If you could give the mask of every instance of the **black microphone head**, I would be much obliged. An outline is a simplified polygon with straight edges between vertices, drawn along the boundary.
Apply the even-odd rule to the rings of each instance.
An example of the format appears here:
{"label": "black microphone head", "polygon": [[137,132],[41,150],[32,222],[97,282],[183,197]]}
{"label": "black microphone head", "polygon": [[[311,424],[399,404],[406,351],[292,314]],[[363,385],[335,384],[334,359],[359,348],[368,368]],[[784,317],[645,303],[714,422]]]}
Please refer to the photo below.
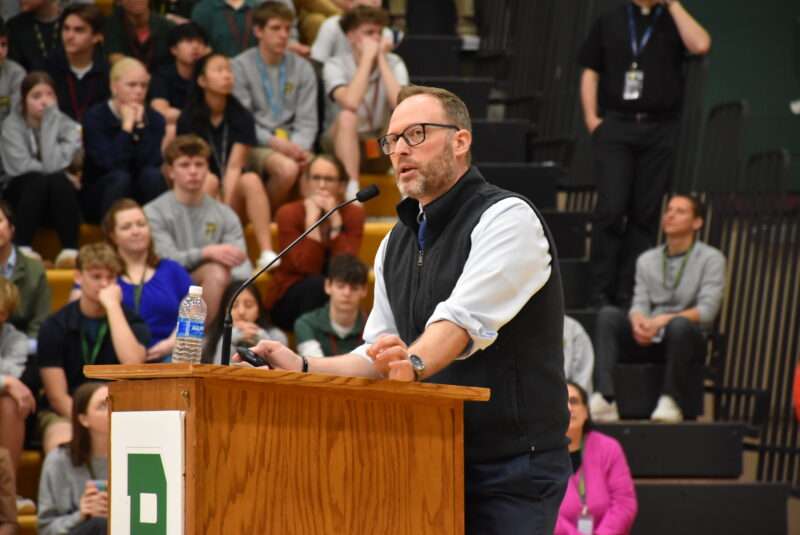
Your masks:
{"label": "black microphone head", "polygon": [[377,185],[373,184],[369,186],[360,190],[355,196],[358,201],[362,203],[366,202],[379,195],[380,191]]}

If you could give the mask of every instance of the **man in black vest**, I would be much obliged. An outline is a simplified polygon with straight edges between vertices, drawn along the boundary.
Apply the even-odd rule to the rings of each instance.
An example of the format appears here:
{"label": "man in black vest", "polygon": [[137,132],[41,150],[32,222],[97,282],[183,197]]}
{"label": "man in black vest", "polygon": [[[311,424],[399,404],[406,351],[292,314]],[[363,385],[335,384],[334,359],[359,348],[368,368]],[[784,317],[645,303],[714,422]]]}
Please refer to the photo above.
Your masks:
{"label": "man in black vest", "polygon": [[581,98],[586,126],[592,137],[595,181],[598,197],[593,217],[591,253],[593,305],[599,307],[612,303],[622,307],[629,306],[632,294],[635,262],[640,254],[655,244],[663,198],[667,191],[672,170],[684,89],[684,60],[688,54],[707,54],[712,40],[708,33],[677,0],[631,0],[601,15],[594,25],[580,51],[579,63],[584,68],[581,79]]}
{"label": "man in black vest", "polygon": [[563,301],[560,275],[552,237],[535,208],[527,200],[487,183],[476,167],[470,166],[471,124],[465,104],[452,93],[440,89],[409,86],[403,88],[380,147],[391,157],[399,190],[407,198],[398,205],[399,222],[382,242],[375,259],[375,302],[364,331],[365,344],[346,356],[305,360],[276,342],[261,342],[254,350],[277,368],[337,374],[487,387],[493,391],[489,403],[467,403],[464,408],[466,508],[466,533],[474,535],[552,534],[571,468],[565,437],[568,417],[563,367]]}

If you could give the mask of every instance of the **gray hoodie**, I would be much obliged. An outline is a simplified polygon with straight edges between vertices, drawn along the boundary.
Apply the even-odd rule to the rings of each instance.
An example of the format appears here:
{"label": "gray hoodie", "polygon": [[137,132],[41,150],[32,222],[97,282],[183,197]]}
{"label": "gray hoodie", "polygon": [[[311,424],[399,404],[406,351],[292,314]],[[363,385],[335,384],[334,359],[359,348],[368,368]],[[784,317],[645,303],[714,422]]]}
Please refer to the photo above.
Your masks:
{"label": "gray hoodie", "polygon": [[18,105],[3,123],[0,138],[0,151],[6,175],[14,177],[32,172],[55,173],[67,169],[82,146],[81,126],[64,114],[55,105],[45,109],[40,129],[33,129],[26,122]]}
{"label": "gray hoodie", "polygon": [[256,124],[256,135],[259,145],[267,145],[278,127],[287,130],[290,140],[306,150],[310,150],[314,142],[318,128],[317,97],[318,82],[313,69],[308,61],[293,53],[287,51],[284,56],[285,72],[285,84],[278,97],[278,91],[273,91],[280,113],[276,118],[268,102],[261,69],[266,67],[266,78],[272,89],[277,88],[280,77],[280,67],[264,66],[257,46],[246,50],[234,58],[232,65],[235,77],[234,95],[246,109],[253,114]]}

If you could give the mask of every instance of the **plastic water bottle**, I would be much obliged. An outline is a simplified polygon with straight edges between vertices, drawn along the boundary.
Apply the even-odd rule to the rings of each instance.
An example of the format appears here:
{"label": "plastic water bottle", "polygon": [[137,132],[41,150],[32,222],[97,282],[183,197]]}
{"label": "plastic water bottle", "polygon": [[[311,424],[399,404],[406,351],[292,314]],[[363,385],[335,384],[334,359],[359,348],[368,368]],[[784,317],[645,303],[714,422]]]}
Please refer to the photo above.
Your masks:
{"label": "plastic water bottle", "polygon": [[190,286],[188,295],[181,302],[177,324],[176,341],[172,356],[173,362],[181,362],[197,364],[201,363],[201,357],[204,339],[204,327],[207,311],[206,305],[202,298],[202,286]]}

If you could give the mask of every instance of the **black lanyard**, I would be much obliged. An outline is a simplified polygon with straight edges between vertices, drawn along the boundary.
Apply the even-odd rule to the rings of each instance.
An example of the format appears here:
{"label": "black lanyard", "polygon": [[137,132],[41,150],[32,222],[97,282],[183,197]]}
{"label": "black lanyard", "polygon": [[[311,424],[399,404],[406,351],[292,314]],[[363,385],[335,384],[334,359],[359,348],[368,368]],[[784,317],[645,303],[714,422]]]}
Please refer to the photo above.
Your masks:
{"label": "black lanyard", "polygon": [[690,255],[694,246],[694,242],[692,244],[685,254],[674,282],[671,287],[667,283],[667,266],[668,262],[667,247],[665,244],[662,254],[662,283],[665,289],[671,290],[673,291],[677,289],[682,279]]}
{"label": "black lanyard", "polygon": [[60,23],[57,19],[52,29],[52,33],[51,38],[52,44],[48,49],[40,29],[40,23],[34,20],[33,28],[37,41],[38,46],[42,54],[42,57],[46,59],[48,56],[49,51],[56,47],[58,43]]}
{"label": "black lanyard", "polygon": [[228,137],[229,131],[227,119],[223,119],[222,140],[221,147],[217,147],[212,129],[209,129],[209,143],[214,160],[219,169],[219,178],[221,183],[226,171],[228,156]]}
{"label": "black lanyard", "polygon": [[89,353],[88,343],[85,329],[82,325],[81,332],[81,336],[82,354],[85,364],[94,364],[95,362],[108,330],[108,324],[106,319],[103,319],[100,324],[92,351]]}

